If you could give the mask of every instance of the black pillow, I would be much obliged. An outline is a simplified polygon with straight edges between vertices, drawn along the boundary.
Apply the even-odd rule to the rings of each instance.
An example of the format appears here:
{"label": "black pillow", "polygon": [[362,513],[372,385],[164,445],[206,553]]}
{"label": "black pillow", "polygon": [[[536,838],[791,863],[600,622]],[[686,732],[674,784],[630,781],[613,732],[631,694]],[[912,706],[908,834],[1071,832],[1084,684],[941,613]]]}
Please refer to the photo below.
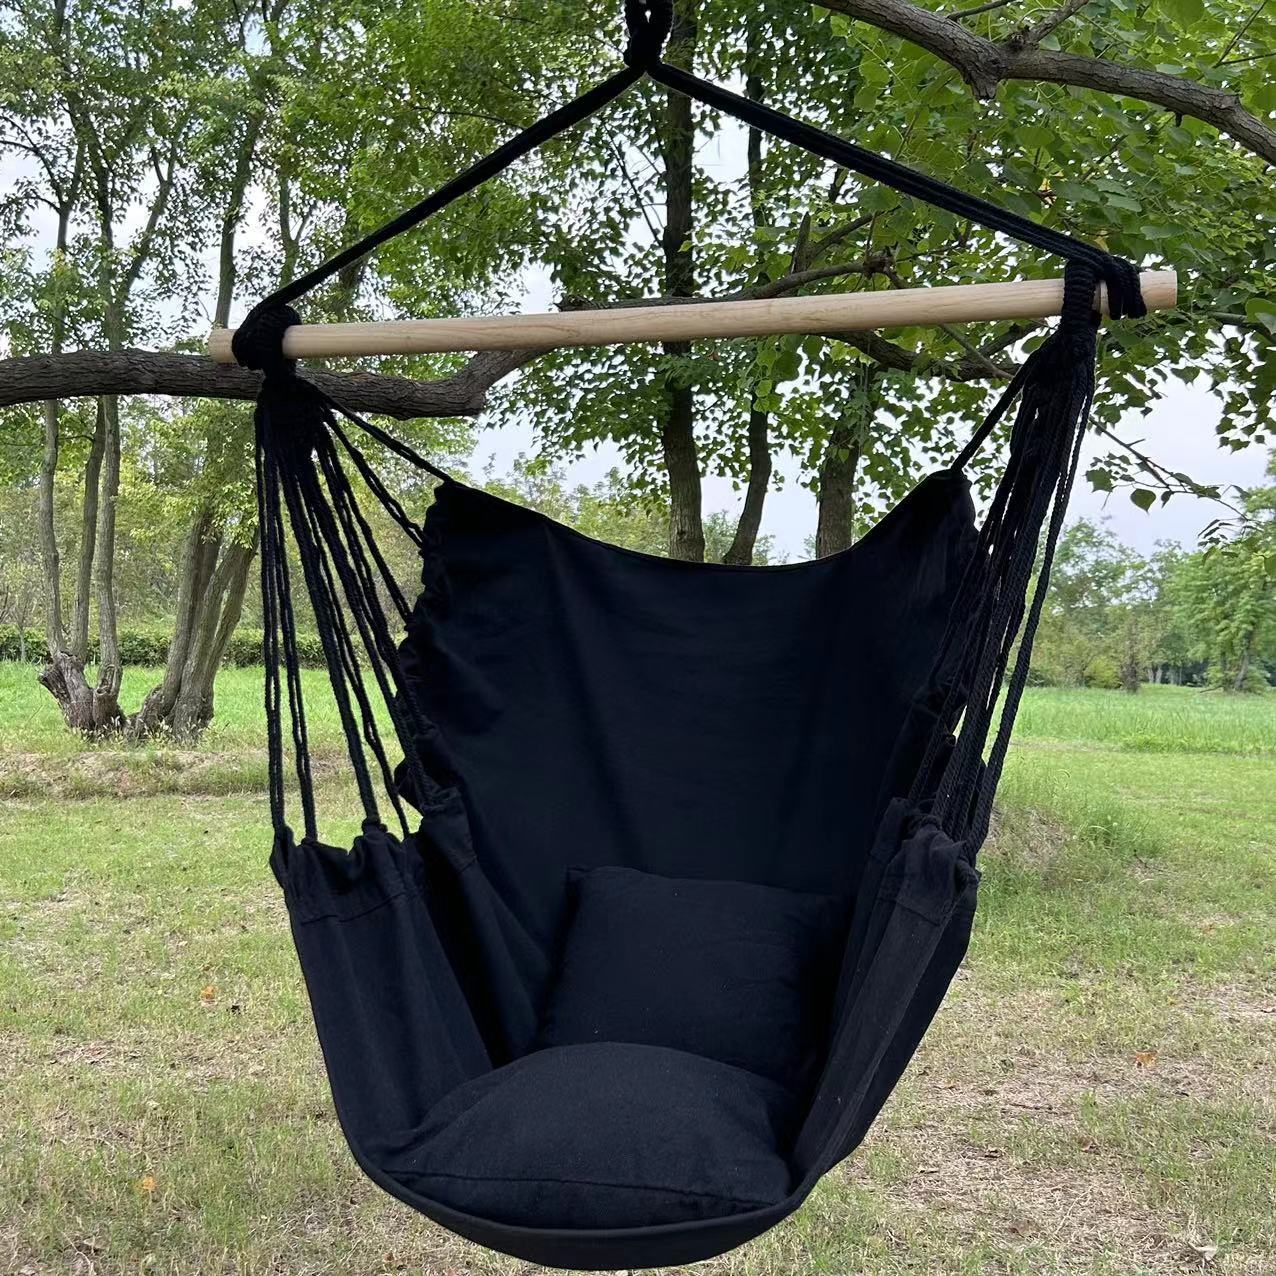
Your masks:
{"label": "black pillow", "polygon": [[682,1052],[629,1044],[601,1043],[533,1053],[463,1084],[436,1104],[388,1173],[411,1190],[472,1215],[513,1225],[547,1228],[625,1228],[720,1217],[774,1205],[788,1194],[791,1174],[777,1147],[789,1137],[793,1100],[784,1088],[740,1069]]}
{"label": "black pillow", "polygon": [[551,1047],[609,1040],[669,1047],[725,1062],[771,1079],[797,1094],[812,1084],[823,1055],[829,1000],[847,911],[838,899],[736,881],[673,879],[618,867],[570,871],[569,888],[574,900],[556,980],[543,1015],[537,1044]]}

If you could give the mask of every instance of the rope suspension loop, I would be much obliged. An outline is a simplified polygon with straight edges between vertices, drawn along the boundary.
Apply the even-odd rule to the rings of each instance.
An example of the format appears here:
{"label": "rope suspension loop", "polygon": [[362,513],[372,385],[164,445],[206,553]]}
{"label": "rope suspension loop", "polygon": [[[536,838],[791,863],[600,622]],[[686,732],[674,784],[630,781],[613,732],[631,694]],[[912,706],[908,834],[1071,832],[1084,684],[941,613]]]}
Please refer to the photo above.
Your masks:
{"label": "rope suspension loop", "polygon": [[672,28],[673,18],[673,0],[625,0],[625,19],[629,37],[629,41],[622,58],[628,66],[645,72],[660,64],[663,49]]}
{"label": "rope suspension loop", "polygon": [[1148,311],[1141,292],[1139,270],[1127,259],[1104,253],[1101,264],[1101,274],[1107,290],[1110,317],[1114,319],[1132,318],[1136,319],[1145,317]]}
{"label": "rope suspension loop", "polygon": [[662,60],[661,55],[673,25],[673,0],[623,0],[628,42],[623,57],[625,68],[528,127],[425,198],[310,271],[279,288],[261,304],[288,305],[392,239],[408,231],[553,138],[591,117],[646,75],[667,88],[729,114],[755,128],[929,204],[1066,259],[1088,261],[1107,285],[1112,318],[1144,316],[1137,268],[1095,246],[1011,212],[753,100],[747,99]]}

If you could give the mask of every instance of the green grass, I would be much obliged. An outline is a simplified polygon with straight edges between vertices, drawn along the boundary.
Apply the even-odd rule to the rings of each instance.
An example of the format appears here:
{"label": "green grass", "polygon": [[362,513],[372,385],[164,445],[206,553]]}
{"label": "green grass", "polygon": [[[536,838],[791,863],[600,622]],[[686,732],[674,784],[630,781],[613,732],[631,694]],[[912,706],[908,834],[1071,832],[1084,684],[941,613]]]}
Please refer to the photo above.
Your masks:
{"label": "green grass", "polygon": [[[969,958],[921,1051],[864,1147],[826,1181],[793,1220],[704,1269],[715,1276],[1088,1273],[1109,1276],[1205,1271],[1240,1276],[1276,1273],[1276,697],[1250,701],[1164,687],[1143,695],[1032,690],[1005,778],[996,836],[984,854],[981,908]],[[11,797],[0,807],[0,1272],[54,1273],[525,1273],[532,1270],[452,1238],[370,1186],[353,1165],[334,1120],[284,911],[268,871],[258,671],[228,670],[218,683],[218,725],[196,750],[98,745],[86,754],[63,732],[28,671],[0,665],[0,773]],[[354,831],[355,794],[335,763],[323,784],[325,832],[336,838]],[[316,697],[311,716],[321,758],[336,759],[340,734],[329,704]],[[150,685],[147,673],[134,676],[125,699]]]}
{"label": "green grass", "polygon": [[[0,660],[0,755],[31,752],[62,757],[82,752],[87,746],[66,731],[54,700],[35,680],[35,667]],[[258,750],[263,746],[265,725],[262,672],[259,668],[228,668],[221,671],[216,682],[214,720],[198,744],[199,752],[214,753]],[[302,676],[312,742],[317,750],[340,748],[343,736],[324,670],[304,669]],[[126,711],[134,709],[162,677],[162,669],[136,667],[125,669],[120,701]],[[120,751],[120,741],[109,740],[87,747],[99,751]],[[134,746],[138,751],[156,750],[156,743]]]}
{"label": "green grass", "polygon": [[1240,696],[1199,689],[1167,686],[1144,686],[1137,695],[1077,689],[1033,689],[1026,695],[1017,723],[1018,736],[1028,739],[1052,739],[1150,753],[1172,752],[1276,755],[1276,691],[1263,696]]}

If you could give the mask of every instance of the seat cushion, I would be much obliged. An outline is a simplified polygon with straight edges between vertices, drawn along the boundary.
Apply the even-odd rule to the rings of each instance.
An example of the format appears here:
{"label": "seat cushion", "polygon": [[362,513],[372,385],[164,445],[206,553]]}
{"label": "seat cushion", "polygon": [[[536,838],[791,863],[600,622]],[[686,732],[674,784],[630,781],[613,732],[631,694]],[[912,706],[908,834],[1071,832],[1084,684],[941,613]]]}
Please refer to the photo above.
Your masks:
{"label": "seat cushion", "polygon": [[734,881],[672,879],[616,866],[573,872],[568,889],[575,899],[561,953],[559,972],[544,1011],[538,1041],[544,1047],[614,1040],[664,1046],[705,1056],[758,1073],[800,1094],[813,1082],[822,1060],[829,1004],[845,923],[845,908],[835,898]]}
{"label": "seat cushion", "polygon": [[613,1042],[540,1050],[457,1088],[432,1108],[409,1157],[386,1170],[408,1189],[468,1214],[513,1225],[553,1228],[626,1228],[724,1216],[776,1203],[789,1193],[789,1170],[777,1148],[789,1141],[794,1114],[791,1096],[776,1084],[729,1065],[664,1048]]}

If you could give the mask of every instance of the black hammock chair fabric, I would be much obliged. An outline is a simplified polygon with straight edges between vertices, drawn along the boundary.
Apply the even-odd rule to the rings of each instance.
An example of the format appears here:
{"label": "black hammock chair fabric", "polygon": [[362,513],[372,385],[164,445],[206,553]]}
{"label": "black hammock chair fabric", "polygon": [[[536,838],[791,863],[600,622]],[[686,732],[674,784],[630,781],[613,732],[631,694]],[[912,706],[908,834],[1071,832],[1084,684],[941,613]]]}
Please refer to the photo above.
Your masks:
{"label": "black hammock chair fabric", "polygon": [[[1114,315],[1144,313],[1132,266],[661,63],[669,6],[630,4],[626,70],[526,132],[384,228],[257,306],[235,340],[239,361],[265,371],[256,417],[274,871],[282,885],[341,1124],[358,1163],[385,1190],[459,1234],[537,1263],[584,1268],[645,1267],[701,1260],[746,1241],[796,1209],[824,1173],[857,1146],[921,1040],[967,947],[977,892],[976,854],[985,836],[1093,392],[1096,284],[1106,282]],[[644,74],[896,188],[1067,258],[1064,313],[952,466],[928,477],[852,549],[818,561],[768,569],[685,563],[617,549],[458,481],[318,392],[281,355],[291,300],[613,98]],[[294,627],[289,528],[316,620],[364,811],[363,833],[349,849],[319,841]],[[414,606],[400,592],[355,497],[371,493],[421,549],[422,587]],[[378,476],[360,444],[367,437],[439,480],[425,524],[412,522]],[[1003,418],[1011,419],[1007,468],[978,529],[962,467]],[[297,840],[285,818],[285,730],[296,775],[304,834]],[[380,733],[378,709],[394,727],[394,757]]]}

